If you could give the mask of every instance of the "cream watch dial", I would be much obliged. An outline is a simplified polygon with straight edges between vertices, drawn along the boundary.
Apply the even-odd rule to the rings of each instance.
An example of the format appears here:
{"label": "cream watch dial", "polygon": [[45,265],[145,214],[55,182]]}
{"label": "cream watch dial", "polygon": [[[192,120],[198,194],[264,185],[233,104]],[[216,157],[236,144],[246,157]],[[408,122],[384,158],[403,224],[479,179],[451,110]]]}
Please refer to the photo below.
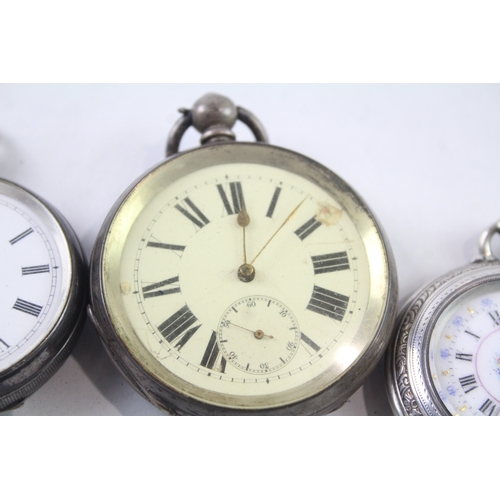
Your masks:
{"label": "cream watch dial", "polygon": [[432,380],[439,395],[451,415],[477,415],[496,416],[500,414],[500,294],[498,283],[480,285],[461,296],[449,305],[438,320],[432,332],[429,358]]}
{"label": "cream watch dial", "polygon": [[61,238],[52,227],[48,227],[44,218],[45,209],[34,200],[19,192],[12,186],[5,186],[0,194],[0,257],[2,264],[2,284],[0,288],[0,315],[2,326],[0,334],[0,372],[5,371],[33,351],[46,337],[58,320],[67,298],[69,286],[70,262],[68,256],[60,253]]}
{"label": "cream watch dial", "polygon": [[[175,384],[193,397],[231,405],[256,405],[259,398],[268,397],[267,406],[292,402],[323,390],[355,361],[366,347],[359,345],[358,333],[366,316],[373,285],[364,241],[352,220],[332,195],[303,177],[282,169],[259,164],[233,163],[204,168],[183,176],[162,188],[152,199],[145,199],[133,218],[119,215],[112,224],[125,232],[119,260],[119,282],[105,282],[105,293],[114,305],[118,287],[120,306],[133,333],[133,338],[123,330],[122,338],[136,348],[139,339],[145,363],[154,375],[169,384]],[[255,278],[248,283],[239,279],[238,270],[244,262],[255,267]],[[104,253],[104,273],[117,254],[115,245],[111,241]],[[251,222],[243,229],[237,220],[244,206]],[[121,315],[115,315],[115,321],[123,323]],[[264,333],[261,339],[256,337],[256,331]],[[113,316],[114,306],[108,308]]]}

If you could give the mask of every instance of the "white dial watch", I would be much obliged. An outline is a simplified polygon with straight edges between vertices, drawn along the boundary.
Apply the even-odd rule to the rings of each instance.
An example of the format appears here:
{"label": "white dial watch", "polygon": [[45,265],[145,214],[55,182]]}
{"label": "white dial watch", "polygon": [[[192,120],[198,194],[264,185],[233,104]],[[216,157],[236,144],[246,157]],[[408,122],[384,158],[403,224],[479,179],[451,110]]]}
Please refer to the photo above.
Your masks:
{"label": "white dial watch", "polygon": [[85,320],[86,271],[79,243],[69,225],[54,209],[30,192],[6,180],[0,180],[0,257],[2,264],[0,290],[0,410],[6,410],[16,407],[53,375],[70,353]]}

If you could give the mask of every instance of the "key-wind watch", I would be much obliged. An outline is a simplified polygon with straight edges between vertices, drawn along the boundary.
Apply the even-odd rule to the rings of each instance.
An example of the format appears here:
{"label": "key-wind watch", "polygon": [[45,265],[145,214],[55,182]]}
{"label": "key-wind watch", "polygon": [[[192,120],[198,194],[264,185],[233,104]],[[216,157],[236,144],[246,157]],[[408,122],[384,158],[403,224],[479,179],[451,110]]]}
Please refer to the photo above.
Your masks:
{"label": "key-wind watch", "polygon": [[[373,369],[387,345],[394,321],[397,298],[396,273],[391,251],[374,216],[353,189],[329,169],[297,153],[268,144],[262,124],[250,113],[219,94],[206,94],[181,116],[168,138],[167,159],[135,181],[112,208],[98,236],[91,261],[91,304],[88,311],[111,358],[129,383],[151,403],[173,414],[246,415],[326,414],[342,405]],[[177,153],[181,136],[191,124],[202,133],[202,147]],[[247,124],[255,136],[255,143],[236,142],[231,129],[237,119]]]}

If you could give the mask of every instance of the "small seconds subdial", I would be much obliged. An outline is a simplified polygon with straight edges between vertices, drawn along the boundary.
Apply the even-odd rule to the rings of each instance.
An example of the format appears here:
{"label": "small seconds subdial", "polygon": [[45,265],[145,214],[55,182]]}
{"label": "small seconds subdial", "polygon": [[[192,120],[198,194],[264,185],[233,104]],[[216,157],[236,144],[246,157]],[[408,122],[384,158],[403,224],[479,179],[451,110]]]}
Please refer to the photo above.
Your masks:
{"label": "small seconds subdial", "polygon": [[300,330],[296,318],[285,305],[275,299],[265,296],[249,296],[236,301],[225,311],[220,320],[217,331],[217,339],[221,350],[225,358],[235,367],[245,372],[258,374],[271,373],[282,368],[292,360],[298,349],[300,338]]}

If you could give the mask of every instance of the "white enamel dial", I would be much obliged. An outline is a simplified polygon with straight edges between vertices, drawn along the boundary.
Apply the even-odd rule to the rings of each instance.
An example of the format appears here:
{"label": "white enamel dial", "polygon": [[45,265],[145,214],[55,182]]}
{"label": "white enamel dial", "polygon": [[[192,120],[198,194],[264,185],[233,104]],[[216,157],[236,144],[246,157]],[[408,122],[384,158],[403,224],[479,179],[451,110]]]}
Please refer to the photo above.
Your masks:
{"label": "white enamel dial", "polygon": [[227,309],[222,316],[218,326],[216,338],[222,354],[221,359],[229,361],[232,365],[247,373],[258,374],[268,374],[281,369],[292,360],[298,350],[301,338],[300,327],[290,310],[283,304],[274,299],[264,296],[250,296],[238,300]]}
{"label": "white enamel dial", "polygon": [[58,225],[43,205],[27,192],[11,184],[0,182],[0,258],[2,265],[0,291],[0,372],[4,372],[30,354],[47,336],[57,322],[65,305],[69,287],[70,261],[66,245]]}
{"label": "white enamel dial", "polygon": [[467,415],[498,416],[500,412],[500,289],[497,281],[475,287],[453,301],[445,310],[436,323],[431,336],[429,352],[429,362],[432,380],[437,392],[451,415]]}
{"label": "white enamel dial", "polygon": [[[119,269],[119,309],[126,315],[125,328],[134,332],[133,337],[118,327],[125,342],[130,342],[156,377],[181,388],[189,395],[202,399],[211,391],[210,398],[227,404],[228,398],[236,405],[242,396],[257,400],[264,395],[274,402],[293,401],[322,390],[343,374],[365,348],[356,337],[366,316],[373,285],[365,243],[353,221],[331,194],[303,177],[282,169],[256,163],[214,165],[198,170],[162,187],[153,198],[142,198],[140,211],[132,200],[128,204],[136,215],[115,219],[115,225],[127,224],[122,243],[109,243],[103,261],[113,267],[114,260],[106,257],[121,247]],[[247,323],[231,309],[252,296],[263,319]],[[255,279],[247,283],[239,279],[238,270],[244,262],[255,267]],[[225,321],[265,332],[262,340],[234,326],[225,330],[221,325]],[[238,224],[238,216],[244,205],[250,220],[245,228]],[[113,301],[118,289],[105,282],[105,292]],[[262,353],[266,345],[272,346],[269,358]],[[139,350],[133,339],[137,338],[143,346]],[[115,313],[117,322],[124,318]],[[146,361],[152,355],[156,362]]]}

